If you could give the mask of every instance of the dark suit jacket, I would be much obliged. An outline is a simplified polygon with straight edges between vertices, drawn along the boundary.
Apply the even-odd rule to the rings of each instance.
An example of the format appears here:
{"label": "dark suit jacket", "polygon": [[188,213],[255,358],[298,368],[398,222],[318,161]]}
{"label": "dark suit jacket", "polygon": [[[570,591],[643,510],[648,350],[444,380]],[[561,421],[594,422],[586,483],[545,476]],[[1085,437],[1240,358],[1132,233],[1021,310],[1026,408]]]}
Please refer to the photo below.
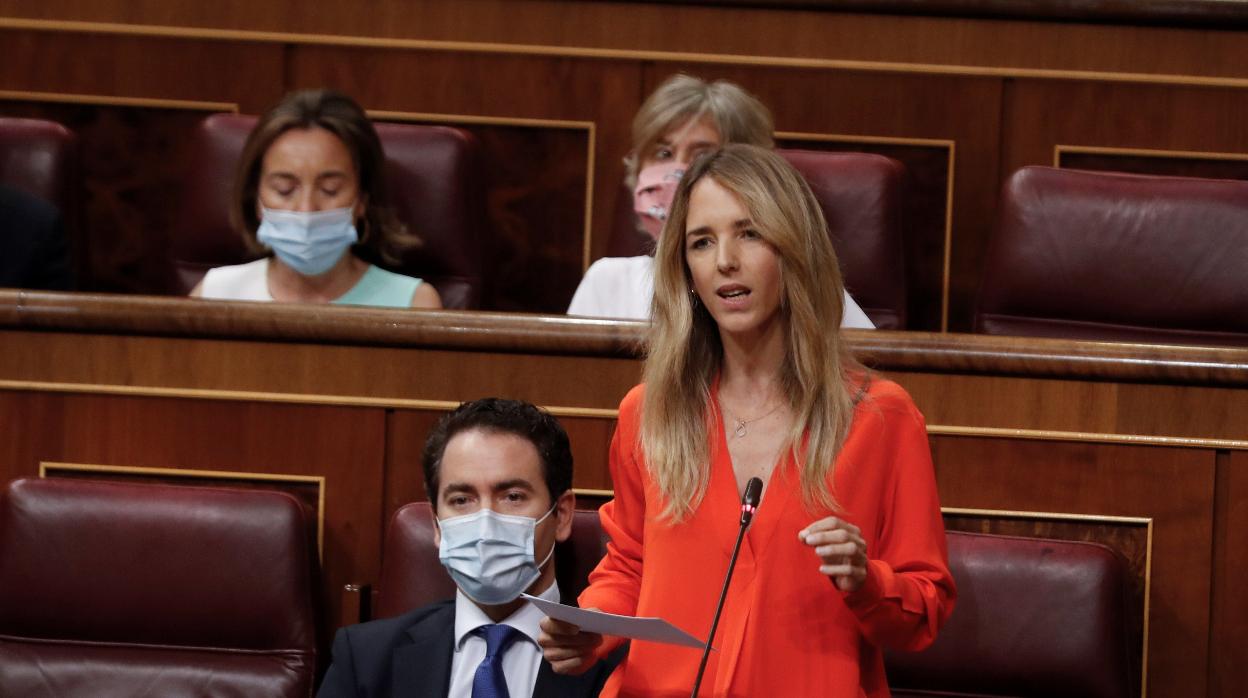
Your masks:
{"label": "dark suit jacket", "polygon": [[[332,663],[318,693],[318,698],[444,698],[449,690],[454,638],[454,601],[444,601],[421,608],[403,615],[342,628],[335,637]],[[599,662],[580,676],[557,675],[543,658],[535,685],[534,698],[579,698],[596,696],[620,658],[617,652],[612,658]]]}
{"label": "dark suit jacket", "polygon": [[0,287],[52,290],[69,290],[74,287],[68,247],[60,214],[54,206],[24,192],[0,184]]}

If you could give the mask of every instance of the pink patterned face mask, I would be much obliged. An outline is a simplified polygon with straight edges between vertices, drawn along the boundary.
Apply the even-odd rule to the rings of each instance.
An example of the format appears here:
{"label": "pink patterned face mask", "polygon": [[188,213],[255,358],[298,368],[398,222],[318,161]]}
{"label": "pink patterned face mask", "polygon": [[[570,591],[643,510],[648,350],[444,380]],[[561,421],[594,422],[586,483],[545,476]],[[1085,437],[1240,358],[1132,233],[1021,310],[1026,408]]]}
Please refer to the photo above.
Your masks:
{"label": "pink patterned face mask", "polygon": [[657,241],[665,223],[678,185],[685,172],[686,165],[676,162],[667,162],[649,166],[639,172],[637,186],[634,192],[634,209],[641,228]]}

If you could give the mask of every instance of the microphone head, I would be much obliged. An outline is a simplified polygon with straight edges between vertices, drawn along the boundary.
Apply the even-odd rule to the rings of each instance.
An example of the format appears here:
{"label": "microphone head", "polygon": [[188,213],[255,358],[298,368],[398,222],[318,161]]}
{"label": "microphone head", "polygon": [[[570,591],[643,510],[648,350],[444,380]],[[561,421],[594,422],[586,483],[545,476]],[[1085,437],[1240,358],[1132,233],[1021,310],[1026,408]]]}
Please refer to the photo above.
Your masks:
{"label": "microphone head", "polygon": [[743,503],[747,504],[753,508],[757,508],[760,500],[763,484],[760,478],[754,477],[747,482],[743,499]]}
{"label": "microphone head", "polygon": [[740,523],[743,526],[749,524],[758,506],[761,496],[761,492],[763,485],[761,479],[756,477],[750,479],[747,483],[742,501]]}

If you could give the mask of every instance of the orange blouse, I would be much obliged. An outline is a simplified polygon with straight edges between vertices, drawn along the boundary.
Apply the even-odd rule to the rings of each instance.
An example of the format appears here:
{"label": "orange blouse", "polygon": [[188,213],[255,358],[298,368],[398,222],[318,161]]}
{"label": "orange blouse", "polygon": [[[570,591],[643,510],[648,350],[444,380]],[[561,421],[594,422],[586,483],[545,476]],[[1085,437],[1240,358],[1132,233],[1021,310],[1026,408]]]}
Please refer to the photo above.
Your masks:
{"label": "orange blouse", "polygon": [[[818,569],[820,562],[813,549],[798,540],[798,531],[833,511],[807,509],[802,502],[795,461],[789,456],[778,463],[742,546],[700,692],[701,696],[742,698],[766,696],[840,698],[889,696],[880,647],[917,651],[929,645],[953,608],[956,592],[948,567],[944,533],[924,420],[906,392],[894,383],[876,378],[855,410],[851,430],[835,465],[833,490],[845,518],[861,528],[869,557],[867,580],[857,592],[843,594]],[[579,605],[627,615],[660,616],[699,638],[707,636],[737,533],[740,499],[721,420],[715,420],[709,488],[695,513],[677,525],[659,518],[663,500],[648,471],[638,442],[643,386],[637,386],[624,398],[609,457],[616,498],[601,508],[601,522],[610,539],[607,555],[590,576],[590,587],[579,597]],[[690,693],[701,655],[700,650],[633,640],[627,657],[607,683],[603,696],[685,697]],[[604,655],[620,643],[609,637],[598,650]]]}

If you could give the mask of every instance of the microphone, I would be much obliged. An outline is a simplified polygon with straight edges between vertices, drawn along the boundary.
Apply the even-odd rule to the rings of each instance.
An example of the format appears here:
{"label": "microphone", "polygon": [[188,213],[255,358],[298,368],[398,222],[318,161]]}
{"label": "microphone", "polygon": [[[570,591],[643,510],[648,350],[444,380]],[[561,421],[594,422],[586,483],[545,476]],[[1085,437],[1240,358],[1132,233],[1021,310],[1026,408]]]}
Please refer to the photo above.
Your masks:
{"label": "microphone", "polygon": [[697,698],[718,624],[744,535],[758,507],[763,486],[761,479],[754,477],[747,482],[742,501],[738,533],[712,623],[690,698]]}

